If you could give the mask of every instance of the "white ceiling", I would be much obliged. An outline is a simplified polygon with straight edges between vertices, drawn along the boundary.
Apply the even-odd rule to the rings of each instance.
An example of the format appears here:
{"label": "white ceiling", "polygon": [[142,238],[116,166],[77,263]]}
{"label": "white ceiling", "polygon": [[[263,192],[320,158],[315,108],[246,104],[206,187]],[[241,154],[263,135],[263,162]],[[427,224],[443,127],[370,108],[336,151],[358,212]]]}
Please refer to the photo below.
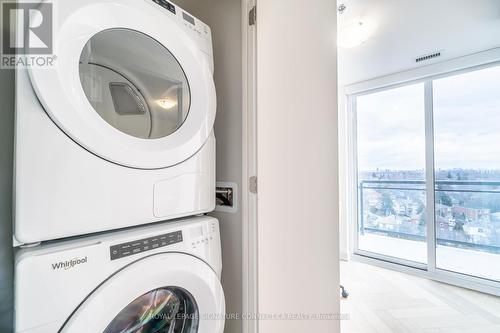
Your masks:
{"label": "white ceiling", "polygon": [[[349,49],[339,49],[339,76],[341,85],[354,83],[440,61],[500,46],[500,0],[338,0],[338,4],[343,3],[348,7],[345,13],[339,16],[339,30],[353,21],[366,19],[375,21],[378,27],[372,37],[362,45]],[[444,55],[436,60],[417,65],[414,58],[441,50]]]}

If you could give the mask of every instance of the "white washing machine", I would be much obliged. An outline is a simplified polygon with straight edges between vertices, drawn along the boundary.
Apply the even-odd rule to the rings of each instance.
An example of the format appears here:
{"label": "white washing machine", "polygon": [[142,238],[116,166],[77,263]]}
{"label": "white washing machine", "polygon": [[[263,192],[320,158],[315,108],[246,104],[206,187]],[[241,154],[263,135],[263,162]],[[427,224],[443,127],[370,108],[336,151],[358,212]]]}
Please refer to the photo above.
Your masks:
{"label": "white washing machine", "polygon": [[207,217],[199,217],[178,222],[166,223],[80,239],[19,250],[16,255],[15,278],[15,332],[32,333],[98,333],[222,333],[224,328],[225,302],[220,280],[222,264],[218,220]]}
{"label": "white washing machine", "polygon": [[208,26],[182,9],[165,0],[87,0],[83,1],[54,1],[54,52],[57,57],[54,67],[34,67],[17,70],[16,87],[15,204],[15,242],[32,243],[199,214],[213,210],[215,205],[215,142],[213,127],[216,110],[211,33]]}

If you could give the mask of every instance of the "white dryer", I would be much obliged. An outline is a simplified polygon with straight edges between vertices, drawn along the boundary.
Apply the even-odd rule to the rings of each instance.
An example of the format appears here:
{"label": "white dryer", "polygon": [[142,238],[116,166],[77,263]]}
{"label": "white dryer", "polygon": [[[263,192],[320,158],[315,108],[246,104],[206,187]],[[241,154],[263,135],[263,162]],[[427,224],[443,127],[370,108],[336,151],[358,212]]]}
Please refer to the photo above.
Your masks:
{"label": "white dryer", "polygon": [[207,217],[200,217],[180,222],[166,223],[80,239],[19,250],[16,255],[15,278],[15,332],[32,333],[80,333],[87,332],[98,333],[222,333],[224,328],[225,302],[220,280],[222,265],[218,220]]}
{"label": "white dryer", "polygon": [[213,210],[215,205],[215,141],[213,130],[216,108],[216,96],[213,78],[213,62],[211,32],[208,26],[182,9],[165,0],[87,0],[83,1],[54,1],[54,52],[57,57],[54,67],[34,67],[17,70],[16,91],[15,202],[15,240],[20,243],[30,243],[114,229],[204,213]]}

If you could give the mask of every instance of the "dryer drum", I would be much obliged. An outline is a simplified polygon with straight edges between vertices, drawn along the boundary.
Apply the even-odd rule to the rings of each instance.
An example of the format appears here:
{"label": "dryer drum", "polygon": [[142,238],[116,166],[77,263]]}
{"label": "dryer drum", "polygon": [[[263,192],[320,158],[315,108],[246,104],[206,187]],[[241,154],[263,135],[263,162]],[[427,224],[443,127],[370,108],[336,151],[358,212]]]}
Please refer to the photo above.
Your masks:
{"label": "dryer drum", "polygon": [[152,38],[140,32],[121,28],[114,28],[97,33],[89,40],[82,51],[79,62],[80,80],[86,96],[94,110],[110,125],[122,132],[132,136],[144,139],[156,139],[165,137],[177,131],[187,118],[190,106],[191,97],[187,78],[180,64],[169,50]]}

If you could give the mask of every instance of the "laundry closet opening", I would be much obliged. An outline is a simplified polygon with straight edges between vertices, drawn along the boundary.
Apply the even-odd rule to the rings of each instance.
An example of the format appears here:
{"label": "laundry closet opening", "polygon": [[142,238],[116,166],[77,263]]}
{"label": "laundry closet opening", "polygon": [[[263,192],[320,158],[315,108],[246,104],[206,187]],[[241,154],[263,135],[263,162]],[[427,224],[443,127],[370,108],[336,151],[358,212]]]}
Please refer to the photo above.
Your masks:
{"label": "laundry closet opening", "polygon": [[[243,14],[242,1],[224,0],[203,1],[195,0],[174,0],[173,2],[200,19],[210,27],[212,35],[214,62],[214,77],[217,94],[217,115],[214,128],[216,138],[217,152],[216,164],[217,164],[216,176],[218,184],[230,184],[233,191],[233,208],[217,210],[213,215],[220,221],[223,262],[224,266],[222,280],[226,301],[226,313],[241,317],[242,309],[242,229],[242,189],[242,150],[242,95],[244,79],[242,75],[242,38]],[[242,320],[233,320],[229,318],[226,322],[225,332],[232,333],[242,333]]]}

